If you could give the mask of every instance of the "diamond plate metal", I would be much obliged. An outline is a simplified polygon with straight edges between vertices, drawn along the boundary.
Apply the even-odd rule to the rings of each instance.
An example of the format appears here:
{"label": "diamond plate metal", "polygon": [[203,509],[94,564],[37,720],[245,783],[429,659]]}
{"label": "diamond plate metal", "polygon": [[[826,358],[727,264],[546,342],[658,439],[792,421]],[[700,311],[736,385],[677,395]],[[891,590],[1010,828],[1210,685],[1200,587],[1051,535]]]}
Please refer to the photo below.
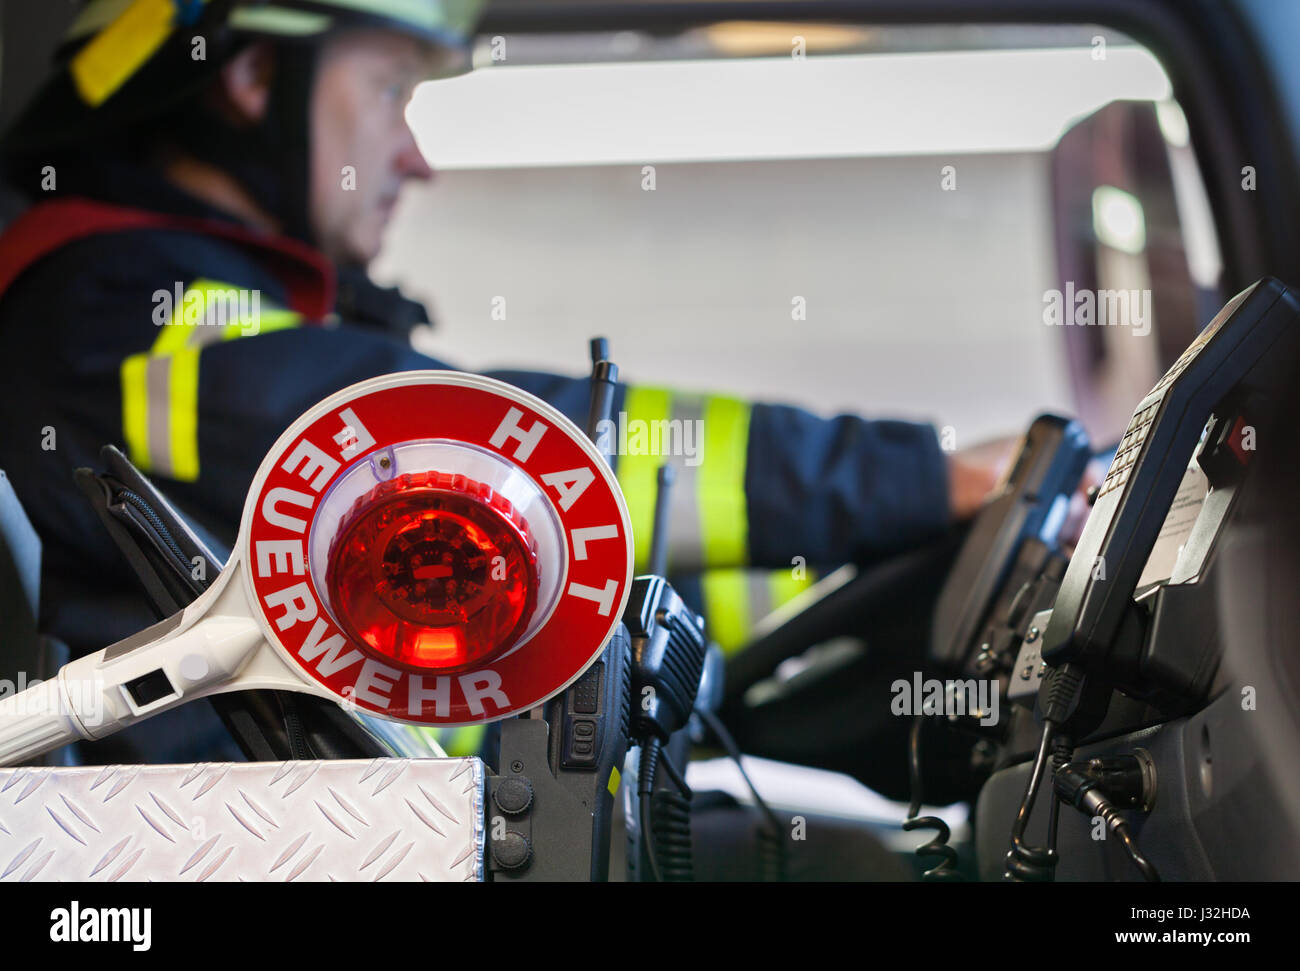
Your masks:
{"label": "diamond plate metal", "polygon": [[478,759],[377,759],[299,762],[0,769],[0,882],[51,881],[482,881],[484,837],[484,766]]}

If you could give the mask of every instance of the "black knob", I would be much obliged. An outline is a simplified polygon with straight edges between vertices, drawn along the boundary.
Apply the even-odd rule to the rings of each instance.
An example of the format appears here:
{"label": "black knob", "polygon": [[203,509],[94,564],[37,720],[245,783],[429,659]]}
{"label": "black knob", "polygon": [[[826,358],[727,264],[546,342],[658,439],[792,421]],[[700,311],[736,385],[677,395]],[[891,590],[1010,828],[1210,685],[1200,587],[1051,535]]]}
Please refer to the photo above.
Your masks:
{"label": "black knob", "polygon": [[531,858],[531,845],[529,840],[521,833],[514,831],[507,831],[501,839],[495,839],[491,841],[493,858],[497,866],[506,870],[514,870],[525,866]]}
{"label": "black knob", "polygon": [[493,799],[498,808],[504,813],[511,815],[518,815],[524,813],[530,808],[533,798],[533,789],[528,779],[523,777],[507,777],[499,781],[493,793]]}

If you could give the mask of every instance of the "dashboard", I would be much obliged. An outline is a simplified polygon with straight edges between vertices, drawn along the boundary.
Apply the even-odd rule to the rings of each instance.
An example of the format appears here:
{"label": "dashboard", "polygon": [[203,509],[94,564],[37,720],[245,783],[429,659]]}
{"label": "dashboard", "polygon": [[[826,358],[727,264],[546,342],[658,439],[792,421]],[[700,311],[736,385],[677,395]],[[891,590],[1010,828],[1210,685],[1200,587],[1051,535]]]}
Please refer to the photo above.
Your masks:
{"label": "dashboard", "polygon": [[[1069,421],[1045,416],[1033,424],[1002,494],[980,513],[937,604],[929,660],[961,677],[997,679],[1006,714],[985,734],[999,754],[974,808],[979,876],[997,880],[1007,869],[1009,833],[1030,878],[1141,879],[1144,862],[1164,879],[1264,879],[1294,876],[1290,863],[1300,856],[1292,765],[1300,740],[1296,724],[1295,629],[1275,620],[1288,612],[1296,574],[1293,544],[1282,540],[1293,528],[1296,451],[1294,374],[1300,353],[1300,293],[1267,278],[1232,299],[1136,407],[1072,552],[1052,530],[1053,510],[1075,487],[1088,451]],[[1081,788],[1106,791],[1105,774],[1121,764],[1133,769],[1138,787],[1105,810],[1078,804],[1093,821],[1113,810],[1118,839],[1096,839],[1096,828],[1066,809],[1054,826],[1048,809],[1070,770],[1097,775]]]}

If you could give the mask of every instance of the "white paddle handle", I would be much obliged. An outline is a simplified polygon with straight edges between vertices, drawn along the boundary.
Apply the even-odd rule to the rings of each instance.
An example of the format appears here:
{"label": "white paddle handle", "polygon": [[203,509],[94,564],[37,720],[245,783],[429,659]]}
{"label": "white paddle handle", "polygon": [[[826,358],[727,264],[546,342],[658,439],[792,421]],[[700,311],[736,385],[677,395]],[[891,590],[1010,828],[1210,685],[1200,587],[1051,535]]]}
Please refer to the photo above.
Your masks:
{"label": "white paddle handle", "polygon": [[57,677],[49,681],[41,682],[18,693],[0,699],[0,764],[19,764],[70,742],[83,738],[79,724],[61,697],[60,683]]}
{"label": "white paddle handle", "polygon": [[180,634],[162,633],[158,639],[123,649],[123,645],[115,645],[64,665],[56,677],[0,700],[0,765],[19,764],[76,739],[99,739],[162,711],[213,692],[232,681],[264,642],[256,621],[245,617],[205,617]]}

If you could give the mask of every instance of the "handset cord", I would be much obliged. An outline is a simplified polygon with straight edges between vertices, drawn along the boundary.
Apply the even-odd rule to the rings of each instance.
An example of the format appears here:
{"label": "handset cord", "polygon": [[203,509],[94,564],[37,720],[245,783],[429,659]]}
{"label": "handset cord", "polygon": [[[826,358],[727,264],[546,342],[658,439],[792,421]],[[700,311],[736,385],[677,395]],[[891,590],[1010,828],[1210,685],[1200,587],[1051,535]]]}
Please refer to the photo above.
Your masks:
{"label": "handset cord", "polygon": [[1024,842],[1025,831],[1048,763],[1048,755],[1057,739],[1059,728],[1053,720],[1045,720],[1042,736],[1026,790],[1021,802],[1012,831],[1011,848],[1007,855],[1007,866],[1003,876],[1004,880],[1020,882],[1051,882],[1059,857],[1056,848],[1056,831],[1059,820],[1059,811],[1055,792],[1049,818],[1048,847],[1031,847]]}
{"label": "handset cord", "polygon": [[932,858],[939,861],[935,866],[923,872],[922,879],[929,882],[960,882],[964,880],[957,866],[959,858],[955,848],[947,844],[952,832],[946,822],[937,816],[919,816],[923,799],[920,749],[924,716],[918,714],[914,718],[909,735],[909,772],[911,799],[907,817],[902,824],[903,830],[908,832],[918,829],[932,829],[936,831],[934,838],[915,849],[916,856],[921,859]]}

